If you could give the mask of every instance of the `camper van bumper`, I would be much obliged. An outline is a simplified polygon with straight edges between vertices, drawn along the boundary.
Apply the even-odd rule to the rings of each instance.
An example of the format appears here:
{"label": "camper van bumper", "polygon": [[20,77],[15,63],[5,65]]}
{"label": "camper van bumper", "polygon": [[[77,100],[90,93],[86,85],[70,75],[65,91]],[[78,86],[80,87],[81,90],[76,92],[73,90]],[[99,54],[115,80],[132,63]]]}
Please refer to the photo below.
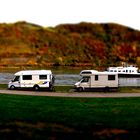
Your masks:
{"label": "camper van bumper", "polygon": [[74,88],[77,89],[80,87],[80,82],[78,82],[74,84]]}
{"label": "camper van bumper", "polygon": [[102,91],[103,92],[112,92],[116,91],[114,92],[118,91],[118,87],[75,87],[74,85],[74,89],[79,92],[86,91],[98,92]]}
{"label": "camper van bumper", "polygon": [[84,90],[84,88],[80,86],[80,82],[78,82],[74,84],[74,88],[76,91],[80,91],[80,92]]}

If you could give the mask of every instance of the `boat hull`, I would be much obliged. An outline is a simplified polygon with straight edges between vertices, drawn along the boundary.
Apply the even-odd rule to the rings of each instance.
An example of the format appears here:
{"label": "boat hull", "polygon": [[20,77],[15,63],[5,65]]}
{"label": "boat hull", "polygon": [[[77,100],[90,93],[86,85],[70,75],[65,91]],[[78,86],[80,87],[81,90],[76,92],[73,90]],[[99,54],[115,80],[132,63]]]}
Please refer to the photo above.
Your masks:
{"label": "boat hull", "polygon": [[118,77],[129,78],[139,78],[140,77],[140,73],[136,74],[124,74],[120,73],[119,72]]}

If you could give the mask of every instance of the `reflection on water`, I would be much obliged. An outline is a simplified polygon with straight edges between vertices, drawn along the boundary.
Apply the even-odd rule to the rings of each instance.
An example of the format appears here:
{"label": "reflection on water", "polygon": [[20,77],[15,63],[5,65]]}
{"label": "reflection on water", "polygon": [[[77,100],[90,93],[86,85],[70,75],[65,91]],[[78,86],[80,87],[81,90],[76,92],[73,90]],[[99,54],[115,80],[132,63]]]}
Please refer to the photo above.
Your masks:
{"label": "reflection on water", "polygon": [[14,76],[14,74],[10,73],[0,73],[0,83],[5,84],[9,82]]}
{"label": "reflection on water", "polygon": [[[79,74],[62,74],[58,73],[58,75],[56,72],[55,77],[55,84],[58,85],[74,85],[81,77],[80,78]],[[140,86],[140,78],[119,78],[119,86]],[[7,84],[12,78],[13,80],[14,74],[15,73],[0,73],[0,83],[2,83]]]}
{"label": "reflection on water", "polygon": [[77,74],[56,74],[55,77],[55,84],[58,85],[74,85],[80,78],[81,77]]}
{"label": "reflection on water", "polygon": [[122,86],[138,86],[136,87],[140,86],[140,78],[119,78],[119,85]]}

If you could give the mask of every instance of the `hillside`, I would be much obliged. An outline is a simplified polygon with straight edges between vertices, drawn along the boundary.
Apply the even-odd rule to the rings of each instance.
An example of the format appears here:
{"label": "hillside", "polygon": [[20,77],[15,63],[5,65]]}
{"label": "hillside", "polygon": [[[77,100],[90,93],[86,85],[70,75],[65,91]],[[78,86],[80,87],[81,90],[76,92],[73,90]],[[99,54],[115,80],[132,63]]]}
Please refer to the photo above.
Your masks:
{"label": "hillside", "polygon": [[112,65],[116,65],[123,61],[123,62],[134,63],[140,66],[140,31],[135,30],[121,25],[112,23],[104,24],[83,23],[75,24],[67,24],[59,25],[53,28],[51,27],[46,27],[46,28],[33,24],[25,22],[19,22],[11,24],[0,24],[0,67],[6,66],[11,67],[15,66],[19,67],[34,66],[42,67],[51,66],[83,66],[102,67],[106,67]]}

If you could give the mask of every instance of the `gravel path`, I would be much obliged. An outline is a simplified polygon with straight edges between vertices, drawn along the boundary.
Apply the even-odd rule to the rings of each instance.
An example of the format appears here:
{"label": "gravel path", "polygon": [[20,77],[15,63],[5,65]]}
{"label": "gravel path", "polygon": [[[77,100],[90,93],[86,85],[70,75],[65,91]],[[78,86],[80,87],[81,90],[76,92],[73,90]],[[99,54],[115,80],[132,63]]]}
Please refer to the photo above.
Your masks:
{"label": "gravel path", "polygon": [[104,98],[109,97],[109,98],[113,97],[111,98],[118,97],[140,97],[140,93],[112,93],[114,92],[110,93],[112,92],[107,93],[99,92],[93,93],[89,92],[91,93],[86,92],[88,93],[82,92],[84,93],[73,92],[65,93],[53,92],[37,91],[29,91],[13,90],[0,90],[0,93],[3,94],[10,94],[21,95],[25,95],[40,96],[47,96],[62,97],[82,97],[93,98],[91,97],[96,98]]}

